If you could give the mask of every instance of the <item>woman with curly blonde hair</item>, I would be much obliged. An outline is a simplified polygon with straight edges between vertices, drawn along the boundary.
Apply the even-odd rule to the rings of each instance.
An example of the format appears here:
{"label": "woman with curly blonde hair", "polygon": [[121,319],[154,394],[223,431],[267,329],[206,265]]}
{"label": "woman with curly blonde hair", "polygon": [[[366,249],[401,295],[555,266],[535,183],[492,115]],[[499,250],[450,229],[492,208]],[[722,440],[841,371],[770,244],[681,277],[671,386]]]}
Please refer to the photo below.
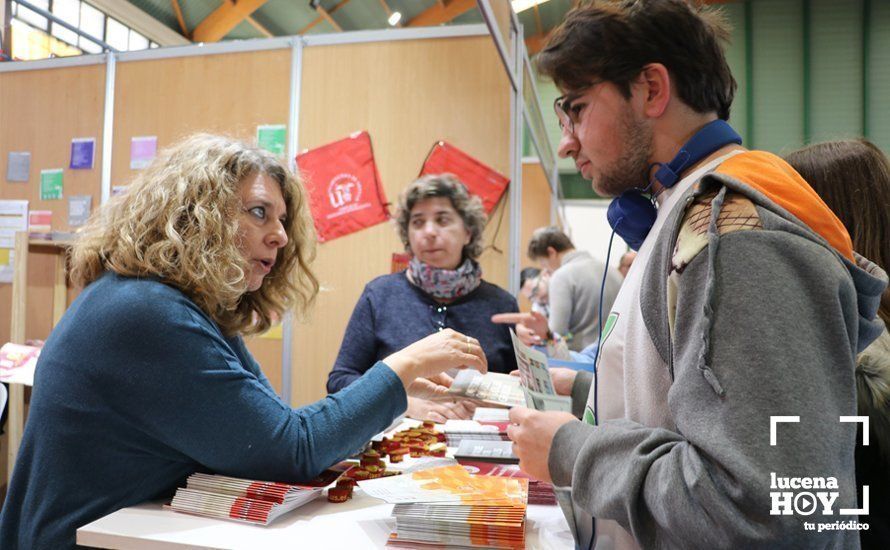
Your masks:
{"label": "woman with curly blonde hair", "polygon": [[446,369],[465,366],[486,370],[486,360],[478,341],[450,330],[416,342],[377,361],[360,383],[298,410],[281,401],[244,345],[242,336],[263,331],[289,308],[301,312],[311,304],[319,286],[309,267],[316,240],[301,182],[272,154],[225,137],[196,134],[165,151],[122,195],[114,198],[91,219],[78,238],[71,255],[71,280],[85,287],[48,338],[38,363],[28,425],[0,520],[0,548],[73,548],[77,528],[118,509],[168,494],[190,474],[202,469],[238,477],[284,481],[308,480],[361,446],[407,408],[407,391],[426,397],[445,390],[430,380]]}
{"label": "woman with curly blonde hair", "polygon": [[[482,344],[491,371],[505,373],[517,369],[508,327],[490,323],[493,314],[519,311],[515,298],[499,287],[483,280],[478,259],[483,250],[482,236],[486,218],[480,199],[469,194],[465,186],[452,174],[425,175],[411,184],[400,195],[396,219],[398,234],[411,259],[406,271],[378,277],[366,285],[349,321],[337,359],[328,379],[327,390],[334,393],[366,376],[366,367],[412,341],[448,328],[476,337]],[[442,422],[450,418],[470,418],[475,407],[468,401],[429,400],[411,396],[408,401],[408,417]]]}

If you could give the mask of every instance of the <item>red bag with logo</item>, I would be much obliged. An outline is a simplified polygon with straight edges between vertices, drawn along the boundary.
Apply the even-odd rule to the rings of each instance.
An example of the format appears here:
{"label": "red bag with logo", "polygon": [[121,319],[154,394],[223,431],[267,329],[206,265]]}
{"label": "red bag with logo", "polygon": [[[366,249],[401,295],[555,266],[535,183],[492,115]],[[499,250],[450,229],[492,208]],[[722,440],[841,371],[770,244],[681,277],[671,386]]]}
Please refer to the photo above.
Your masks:
{"label": "red bag with logo", "polygon": [[374,159],[369,134],[365,131],[353,133],[347,138],[321,146],[297,155],[296,161],[310,196],[310,207],[320,242],[325,242],[386,221],[390,217],[386,208],[386,201]]}
{"label": "red bag with logo", "polygon": [[424,162],[420,175],[450,173],[454,175],[467,186],[469,192],[480,197],[486,213],[490,214],[497,204],[511,180],[450,144],[440,140],[433,147]]}

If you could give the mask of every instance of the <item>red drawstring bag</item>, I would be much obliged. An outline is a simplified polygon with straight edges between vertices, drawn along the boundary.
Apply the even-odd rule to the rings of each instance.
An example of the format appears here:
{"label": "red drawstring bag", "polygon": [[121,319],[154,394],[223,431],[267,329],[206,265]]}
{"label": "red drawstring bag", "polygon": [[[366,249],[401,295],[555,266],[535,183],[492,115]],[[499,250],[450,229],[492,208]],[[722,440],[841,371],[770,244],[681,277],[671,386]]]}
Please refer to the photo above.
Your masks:
{"label": "red drawstring bag", "polygon": [[347,138],[301,153],[295,158],[310,197],[310,207],[320,242],[325,242],[383,222],[389,218],[385,196],[380,184],[380,178],[374,160],[370,137],[366,131],[353,133]]}
{"label": "red drawstring bag", "polygon": [[450,173],[456,176],[461,182],[465,184],[469,192],[480,197],[486,214],[490,214],[497,204],[511,180],[450,144],[440,140],[432,148],[423,165],[420,175]]}

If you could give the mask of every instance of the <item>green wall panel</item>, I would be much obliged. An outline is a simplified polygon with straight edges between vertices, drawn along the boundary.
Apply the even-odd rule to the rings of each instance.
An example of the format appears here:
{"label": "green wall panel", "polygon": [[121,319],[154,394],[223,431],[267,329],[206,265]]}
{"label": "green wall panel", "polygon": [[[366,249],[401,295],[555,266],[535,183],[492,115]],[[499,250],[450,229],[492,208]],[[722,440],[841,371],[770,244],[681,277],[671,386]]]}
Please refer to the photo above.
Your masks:
{"label": "green wall panel", "polygon": [[722,9],[732,29],[732,36],[730,42],[725,48],[726,55],[730,68],[738,86],[731,109],[729,122],[733,127],[744,138],[744,143],[748,144],[747,111],[747,80],[745,72],[746,54],[744,2],[739,2],[723,5]]}
{"label": "green wall panel", "polygon": [[753,140],[749,140],[748,146],[778,153],[786,152],[800,147],[804,140],[804,120],[803,113],[804,89],[804,58],[802,18],[803,14],[803,2],[799,0],[752,0],[752,21],[751,21],[753,80],[750,88],[753,95]]}
{"label": "green wall panel", "polygon": [[862,50],[862,0],[811,0],[810,65],[810,142],[856,137],[862,135],[862,81],[863,77]]}
{"label": "green wall panel", "polygon": [[868,137],[886,153],[890,154],[890,0],[871,0],[870,7],[868,46],[869,58],[867,80],[869,85],[867,91]]}

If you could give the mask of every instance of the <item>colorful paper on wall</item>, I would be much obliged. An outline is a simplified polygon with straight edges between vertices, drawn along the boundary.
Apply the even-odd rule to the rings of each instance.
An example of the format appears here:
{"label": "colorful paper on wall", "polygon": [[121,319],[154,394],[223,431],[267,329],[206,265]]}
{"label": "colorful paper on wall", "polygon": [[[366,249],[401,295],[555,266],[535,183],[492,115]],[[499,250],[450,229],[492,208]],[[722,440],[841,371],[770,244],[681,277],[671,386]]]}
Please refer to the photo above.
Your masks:
{"label": "colorful paper on wall", "polygon": [[28,230],[28,200],[0,200],[0,249],[10,249],[14,248],[14,240],[16,232],[24,232]]}
{"label": "colorful paper on wall", "polygon": [[72,169],[92,169],[94,165],[95,153],[95,138],[74,138],[71,143],[71,155],[69,167]]}
{"label": "colorful paper on wall", "polygon": [[14,275],[14,251],[9,249],[0,248],[0,283],[11,283]]}
{"label": "colorful paper on wall", "polygon": [[46,210],[34,210],[29,212],[28,217],[28,231],[32,233],[51,233],[52,217],[52,211]]}
{"label": "colorful paper on wall", "polygon": [[68,209],[68,225],[71,227],[78,227],[84,225],[89,217],[91,209],[92,196],[88,195],[75,195],[69,196]]}
{"label": "colorful paper on wall", "polygon": [[41,200],[58,200],[62,198],[63,194],[63,173],[62,169],[52,169],[48,170],[41,170],[40,183],[40,196]]}
{"label": "colorful paper on wall", "polygon": [[297,155],[296,161],[303,176],[310,195],[310,206],[320,242],[325,242],[386,221],[389,216],[385,206],[386,202],[375,163],[369,133],[357,132],[346,138]]}
{"label": "colorful paper on wall", "polygon": [[128,189],[128,185],[114,185],[116,186],[112,186],[111,192],[111,196],[114,196],[122,194]]}
{"label": "colorful paper on wall", "polygon": [[142,169],[147,168],[155,157],[157,152],[157,136],[140,136],[131,138],[130,161],[130,169]]}
{"label": "colorful paper on wall", "polygon": [[10,182],[21,182],[25,183],[29,180],[31,156],[31,152],[8,152],[7,179]]}
{"label": "colorful paper on wall", "polygon": [[261,125],[257,127],[257,142],[259,147],[277,155],[284,155],[286,148],[287,127],[282,123],[277,125]]}

